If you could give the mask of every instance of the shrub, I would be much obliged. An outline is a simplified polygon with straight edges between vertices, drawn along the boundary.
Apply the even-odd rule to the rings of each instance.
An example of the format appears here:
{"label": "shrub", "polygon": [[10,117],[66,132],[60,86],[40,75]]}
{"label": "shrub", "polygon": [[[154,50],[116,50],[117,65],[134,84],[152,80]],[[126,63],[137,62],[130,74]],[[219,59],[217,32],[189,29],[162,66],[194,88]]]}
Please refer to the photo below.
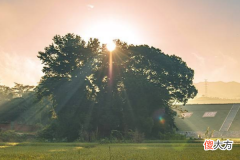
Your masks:
{"label": "shrub", "polygon": [[92,142],[96,141],[98,136],[97,137],[97,132],[90,132],[84,131],[80,131],[79,134],[79,136],[77,140],[75,141],[80,142]]}
{"label": "shrub", "polygon": [[56,138],[55,131],[55,127],[53,125],[49,125],[47,126],[42,130],[37,133],[39,139],[40,138],[46,139],[49,140],[53,140],[51,139]]}
{"label": "shrub", "polygon": [[175,133],[168,133],[162,134],[164,133],[159,132],[159,139],[164,140],[185,140],[186,138],[186,136],[184,135],[179,134]]}
{"label": "shrub", "polygon": [[5,142],[9,142],[14,141],[19,138],[18,137],[18,136],[16,132],[12,130],[7,130],[9,131],[4,131],[0,132],[0,139]]}
{"label": "shrub", "polygon": [[9,130],[7,131],[1,131],[0,134],[0,141],[7,142],[19,142],[31,140],[35,138],[35,135],[26,134],[20,133],[18,133],[13,130]]}
{"label": "shrub", "polygon": [[102,144],[111,143],[111,142],[108,138],[104,138],[100,140],[100,144]]}
{"label": "shrub", "polygon": [[110,138],[112,142],[120,142],[124,139],[122,133],[120,131],[116,130],[112,130],[111,133]]}
{"label": "shrub", "polygon": [[136,131],[132,132],[134,131],[128,132],[128,136],[129,136],[131,141],[135,143],[139,143],[143,142],[145,137],[144,133],[140,133],[137,129]]}

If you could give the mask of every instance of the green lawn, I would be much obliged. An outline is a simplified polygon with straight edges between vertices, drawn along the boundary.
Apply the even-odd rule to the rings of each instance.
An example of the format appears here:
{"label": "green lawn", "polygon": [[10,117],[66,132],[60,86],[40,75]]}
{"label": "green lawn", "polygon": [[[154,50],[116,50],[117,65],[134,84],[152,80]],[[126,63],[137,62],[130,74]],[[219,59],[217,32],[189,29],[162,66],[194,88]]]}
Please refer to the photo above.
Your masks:
{"label": "green lawn", "polygon": [[205,160],[206,159],[216,160],[223,159],[240,160],[240,145],[234,145],[232,151],[223,151],[219,150],[215,151],[204,151],[203,144],[201,143],[146,143],[134,144],[130,143],[124,144],[108,144],[86,143],[0,143],[0,159],[7,159],[16,160],[20,159],[24,160],[35,159],[33,160],[41,159],[56,160],[60,159],[65,160],[71,159],[73,160],[78,159],[82,159],[95,160],[93,159],[105,160],[112,159],[110,160],[120,159],[133,160],[138,159],[142,160],[149,159],[153,160],[162,159],[180,160],[189,159]]}

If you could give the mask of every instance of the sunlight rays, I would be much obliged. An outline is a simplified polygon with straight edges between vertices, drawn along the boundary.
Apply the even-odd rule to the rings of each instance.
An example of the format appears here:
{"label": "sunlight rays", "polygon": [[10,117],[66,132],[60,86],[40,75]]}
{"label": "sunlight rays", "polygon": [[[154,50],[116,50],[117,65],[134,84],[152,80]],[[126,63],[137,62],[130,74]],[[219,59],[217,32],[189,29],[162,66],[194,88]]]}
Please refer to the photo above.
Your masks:
{"label": "sunlight rays", "polygon": [[[91,72],[91,67],[90,67],[93,61],[93,59],[89,61],[82,70],[85,70],[83,71],[84,75],[82,74],[76,79],[73,80],[71,84],[72,92],[67,94],[66,95],[64,100],[59,106],[56,110],[57,113],[64,107],[74,94],[75,93],[76,93],[80,86],[82,86],[85,80],[86,76],[88,76]],[[74,71],[76,72],[79,70]]]}
{"label": "sunlight rays", "polygon": [[[126,90],[125,88],[123,91],[123,93],[125,100],[126,106],[127,108],[123,110],[130,112],[131,116],[133,120],[135,119],[135,115],[130,101]],[[117,67],[114,68],[115,70],[113,71],[113,57],[112,58],[113,54],[111,53],[110,52],[109,65],[109,69],[110,83],[112,86],[113,72],[114,72],[119,71],[120,69],[118,65],[114,65]],[[122,52],[118,50],[117,49],[116,53],[114,53],[115,58],[116,56],[116,61],[118,61],[119,60],[121,64],[124,62],[120,55],[121,54],[122,56]],[[125,55],[123,56],[127,56],[128,59],[129,57],[130,56]],[[122,77],[125,75],[121,75]]]}
{"label": "sunlight rays", "polygon": [[109,78],[109,85],[112,86],[112,83],[113,79],[112,81],[113,75],[113,65],[112,52],[110,52],[109,55],[109,74],[108,72]]}

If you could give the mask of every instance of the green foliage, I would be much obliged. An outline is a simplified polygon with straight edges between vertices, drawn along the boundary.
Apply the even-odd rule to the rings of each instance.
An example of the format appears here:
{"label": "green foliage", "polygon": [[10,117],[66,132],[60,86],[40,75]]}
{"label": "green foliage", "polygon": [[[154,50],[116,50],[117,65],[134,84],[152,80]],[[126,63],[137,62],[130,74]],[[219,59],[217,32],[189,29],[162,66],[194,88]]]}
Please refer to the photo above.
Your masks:
{"label": "green foliage", "polygon": [[7,122],[14,122],[24,124],[36,124],[43,125],[48,124],[51,120],[50,109],[51,111],[51,103],[47,98],[43,98],[40,102],[36,98],[36,93],[33,91],[27,91],[20,97],[16,97],[4,102],[5,103],[0,104],[0,123]]}
{"label": "green foliage", "polygon": [[37,133],[37,134],[39,138],[43,138],[48,140],[52,140],[57,137],[56,134],[56,124],[54,123],[50,125],[48,125],[40,131]]}
{"label": "green foliage", "polygon": [[5,142],[9,142],[14,141],[17,139],[19,139],[19,135],[14,131],[12,130],[8,130],[10,131],[4,131],[0,132],[0,139]]}
{"label": "green foliage", "polygon": [[7,131],[1,131],[0,134],[0,141],[5,142],[20,142],[33,140],[35,137],[35,136],[30,134],[26,134],[18,133],[13,130],[9,130]]}
{"label": "green foliage", "polygon": [[77,140],[79,142],[94,142],[98,140],[98,137],[97,132],[92,132],[80,131],[79,136]]}
{"label": "green foliage", "polygon": [[101,141],[98,143],[103,144],[111,143],[111,141],[107,138],[103,138],[99,140]]}
{"label": "green foliage", "polygon": [[116,138],[120,140],[124,139],[123,138],[123,136],[121,132],[117,130],[112,130],[111,132],[111,136],[112,138]]}
{"label": "green foliage", "polygon": [[14,94],[11,88],[3,85],[0,85],[0,104],[13,98]]}
{"label": "green foliage", "polygon": [[186,136],[184,135],[179,134],[175,133],[168,133],[162,134],[164,133],[159,132],[159,139],[162,140],[186,140]]}
{"label": "green foliage", "polygon": [[12,89],[13,92],[16,97],[23,97],[29,93],[30,92],[34,90],[35,86],[23,85],[24,84],[15,83],[15,85]]}
{"label": "green foliage", "polygon": [[[106,49],[106,45],[100,46],[100,42],[96,39],[90,39],[87,43],[79,36],[72,34],[68,34],[64,36],[57,35],[53,39],[53,43],[46,47],[43,52],[39,52],[38,57],[44,65],[43,70],[44,74],[39,85],[36,89],[39,99],[47,96],[51,100],[54,113],[59,125],[54,131],[57,137],[67,137],[69,141],[75,140],[79,137],[79,133],[86,133],[86,135],[97,132],[97,137],[111,137],[111,130],[117,130],[123,133],[127,132],[129,129],[134,130],[136,129],[147,137],[157,136],[158,132],[168,131],[174,128],[173,118],[175,114],[170,108],[171,102],[176,101],[186,103],[189,98],[193,98],[197,93],[192,81],[194,73],[180,57],[164,54],[161,50],[145,45],[129,45],[119,40],[115,41],[116,45],[116,49],[111,53]],[[163,118],[165,123],[159,123],[159,117]],[[80,139],[85,139],[83,134]]]}
{"label": "green foliage", "polygon": [[144,141],[145,137],[144,133],[142,133],[137,130],[135,131],[128,132],[128,137],[130,137],[131,142],[136,143],[140,143]]}
{"label": "green foliage", "polygon": [[205,133],[205,138],[208,139],[212,138],[213,136],[213,134],[215,130],[212,130],[210,133],[210,127],[208,127]]}
{"label": "green foliage", "polygon": [[34,90],[34,86],[25,85],[17,83],[15,83],[15,86],[11,88],[3,85],[0,85],[0,104],[8,101],[14,98],[19,97],[23,97],[29,93],[30,92]]}

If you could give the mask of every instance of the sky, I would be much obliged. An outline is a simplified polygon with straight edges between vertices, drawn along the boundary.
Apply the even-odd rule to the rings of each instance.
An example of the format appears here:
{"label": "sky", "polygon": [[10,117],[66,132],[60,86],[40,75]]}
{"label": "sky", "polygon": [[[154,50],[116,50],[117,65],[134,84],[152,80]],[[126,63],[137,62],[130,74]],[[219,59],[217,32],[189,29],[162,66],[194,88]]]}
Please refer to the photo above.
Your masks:
{"label": "sky", "polygon": [[80,0],[0,0],[0,84],[9,86],[13,86],[15,82],[24,84],[37,85],[43,73],[41,72],[42,66],[40,61],[37,57],[38,51],[43,51],[45,47],[52,43],[52,39],[55,34],[64,35],[68,33],[74,33],[79,35],[87,41],[90,37],[99,38],[101,42],[106,43],[114,39],[120,39],[131,44],[145,44],[159,48],[166,54],[174,54],[181,57],[195,72],[194,83],[206,80],[211,81],[222,81],[226,82],[233,81],[240,82],[240,74],[238,74],[240,55],[240,0],[234,0],[163,0]]}

